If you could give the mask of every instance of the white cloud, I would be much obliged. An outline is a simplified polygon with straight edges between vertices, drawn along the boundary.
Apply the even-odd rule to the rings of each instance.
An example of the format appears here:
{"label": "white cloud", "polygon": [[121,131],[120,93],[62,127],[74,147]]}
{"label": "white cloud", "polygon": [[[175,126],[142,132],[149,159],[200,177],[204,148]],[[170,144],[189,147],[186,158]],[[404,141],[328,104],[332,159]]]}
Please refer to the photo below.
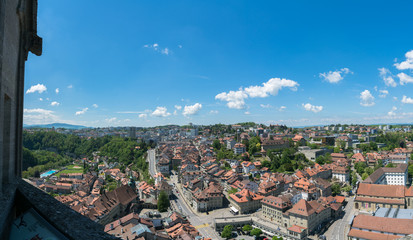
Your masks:
{"label": "white cloud", "polygon": [[403,85],[407,83],[413,83],[413,77],[410,76],[404,73],[400,73],[396,76],[398,76],[400,80],[400,85]]}
{"label": "white cloud", "polygon": [[388,94],[389,93],[388,90],[380,90],[379,93],[380,93],[379,97],[381,98],[385,98]]}
{"label": "white cloud", "polygon": [[399,63],[395,63],[396,68],[400,70],[413,69],[413,50],[410,50],[412,51],[408,51],[405,55],[406,59],[406,61]]}
{"label": "white cloud", "polygon": [[67,88],[72,89],[73,87],[73,85],[68,85]]}
{"label": "white cloud", "polygon": [[55,91],[57,95],[59,92],[59,88],[56,88]]}
{"label": "white cloud", "polygon": [[388,116],[396,116],[395,110],[396,112],[397,108],[398,107],[393,106],[391,111],[388,112]]}
{"label": "white cloud", "polygon": [[273,106],[269,104],[265,104],[264,106],[264,104],[260,104],[261,107],[263,108],[267,108],[268,109],[273,107]]}
{"label": "white cloud", "polygon": [[24,109],[24,113],[35,113],[48,115],[46,114],[52,114],[53,112],[54,111],[43,109],[37,108],[35,109]]}
{"label": "white cloud", "polygon": [[393,97],[393,100],[396,101],[399,99],[397,97]]}
{"label": "white cloud", "polygon": [[168,48],[165,48],[161,50],[161,53],[167,55],[169,55],[170,51]]}
{"label": "white cloud", "polygon": [[196,103],[193,105],[185,106],[183,111],[183,115],[185,116],[197,114],[202,108],[202,104],[198,103]]}
{"label": "white cloud", "polygon": [[143,118],[146,119],[148,115],[144,113],[140,114],[139,113],[139,118]]}
{"label": "white cloud", "polygon": [[413,98],[407,97],[408,96],[403,96],[403,97],[401,101],[402,103],[407,104],[413,104]]}
{"label": "white cloud", "polygon": [[75,115],[80,115],[85,114],[88,110],[88,108],[84,108],[81,110],[76,112]]}
{"label": "white cloud", "polygon": [[37,108],[35,109],[24,109],[24,113],[23,117],[25,125],[26,124],[43,124],[49,122],[58,122],[62,121],[55,115],[53,111],[44,109]]}
{"label": "white cloud", "polygon": [[161,117],[166,117],[171,115],[168,111],[167,113],[167,108],[165,107],[158,107],[155,109],[156,110],[152,112],[152,116]]}
{"label": "white cloud", "polygon": [[244,112],[245,115],[249,115],[252,114],[248,111]]}
{"label": "white cloud", "polygon": [[331,71],[330,71],[326,73],[321,73],[319,74],[320,78],[325,78],[323,79],[331,83],[337,83],[344,79],[345,75],[352,73],[348,68],[342,68],[341,70]]}
{"label": "white cloud", "polygon": [[40,101],[43,101],[43,98],[39,98]]}
{"label": "white cloud", "polygon": [[294,91],[296,91],[299,84],[292,80],[276,78],[271,78],[270,80],[262,84],[262,86],[250,86],[243,89],[242,87],[237,91],[230,91],[227,93],[223,92],[215,96],[214,98],[222,101],[226,101],[229,108],[238,109],[245,109],[245,100],[249,97],[253,98],[258,97],[264,98],[273,95],[273,96],[277,95],[279,90],[283,88],[287,87]]}
{"label": "white cloud", "polygon": [[113,123],[117,121],[117,118],[116,117],[112,117],[112,118],[105,119],[105,121],[109,123]]}
{"label": "white cloud", "polygon": [[49,105],[54,106],[58,106],[61,104],[59,102],[55,101],[54,101]]}
{"label": "white cloud", "polygon": [[279,109],[280,112],[284,111],[287,107],[285,106],[281,106]]}
{"label": "white cloud", "polygon": [[302,104],[302,105],[306,111],[311,111],[315,113],[317,113],[323,110],[323,106],[316,106],[309,103],[305,103],[307,104]]}
{"label": "white cloud", "polygon": [[385,68],[379,68],[379,74],[383,81],[385,82],[386,86],[396,87],[397,85],[397,84],[394,79],[393,76],[389,70]]}
{"label": "white cloud", "polygon": [[95,108],[98,108],[98,105],[96,104],[91,105]]}
{"label": "white cloud", "polygon": [[223,101],[226,101],[229,108],[237,109],[241,109],[245,108],[245,99],[248,98],[248,95],[241,89],[237,91],[231,91],[227,93],[223,92],[215,96],[215,100],[216,99]]}
{"label": "white cloud", "polygon": [[46,86],[42,84],[36,84],[38,85],[34,85],[29,88],[26,92],[26,94],[30,93],[39,92],[37,93],[42,93],[47,90]]}
{"label": "white cloud", "polygon": [[168,55],[172,52],[171,51],[170,49],[166,47],[167,48],[160,48],[159,44],[155,43],[153,44],[147,44],[142,47],[147,48],[148,48],[152,49],[157,52],[160,52],[161,54]]}
{"label": "white cloud", "polygon": [[217,110],[212,110],[208,113],[213,114],[218,114],[220,112]]}
{"label": "white cloud", "polygon": [[178,45],[179,49],[180,48],[184,47],[182,45]]}
{"label": "white cloud", "polygon": [[360,105],[363,106],[368,107],[376,105],[374,101],[375,99],[372,95],[369,90],[366,90],[360,93],[360,98],[361,100]]}
{"label": "white cloud", "polygon": [[182,106],[178,105],[173,106],[176,108],[174,109],[181,110],[182,108]]}
{"label": "white cloud", "polygon": [[285,79],[275,78],[271,78],[270,80],[262,84],[262,86],[251,86],[244,89],[245,91],[251,98],[258,97],[264,98],[269,96],[269,94],[274,96],[278,94],[278,91],[285,87],[288,87],[295,91],[296,91],[299,84],[296,82],[291,80]]}

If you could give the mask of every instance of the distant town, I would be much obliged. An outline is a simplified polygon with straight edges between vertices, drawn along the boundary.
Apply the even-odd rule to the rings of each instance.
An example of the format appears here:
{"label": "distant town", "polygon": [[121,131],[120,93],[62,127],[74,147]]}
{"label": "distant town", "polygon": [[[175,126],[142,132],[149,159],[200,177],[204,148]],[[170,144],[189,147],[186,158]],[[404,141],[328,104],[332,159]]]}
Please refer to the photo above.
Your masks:
{"label": "distant town", "polygon": [[25,128],[23,134],[23,176],[27,182],[48,193],[75,211],[100,224],[105,232],[121,239],[274,239],[400,239],[413,233],[413,189],[411,185],[413,173],[413,133],[410,125],[335,125],[295,128],[282,125],[266,125],[248,122],[230,125],[220,124],[205,126],[190,124],[184,126],[172,125],[148,128],[130,127],[86,128],[77,129],[55,128]]}

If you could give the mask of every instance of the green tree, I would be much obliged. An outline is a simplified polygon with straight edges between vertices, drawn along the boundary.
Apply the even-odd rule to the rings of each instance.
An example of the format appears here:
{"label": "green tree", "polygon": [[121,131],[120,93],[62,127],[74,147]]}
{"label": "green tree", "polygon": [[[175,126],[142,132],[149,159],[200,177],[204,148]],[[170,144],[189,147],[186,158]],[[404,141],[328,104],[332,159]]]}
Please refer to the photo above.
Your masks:
{"label": "green tree", "polygon": [[257,238],[262,234],[262,230],[257,228],[253,228],[255,229],[251,230],[250,234],[253,236],[255,236]]}
{"label": "green tree", "polygon": [[408,174],[411,179],[413,176],[413,164],[411,164],[410,166],[409,164],[408,170]]}
{"label": "green tree", "polygon": [[334,183],[331,188],[332,188],[332,191],[333,195],[337,195],[341,193],[341,188],[340,184],[336,183]]}
{"label": "green tree", "polygon": [[238,189],[231,187],[231,188],[228,192],[228,194],[233,194],[239,191],[238,190]]}
{"label": "green tree", "polygon": [[219,140],[217,139],[216,138],[213,142],[212,147],[213,145],[213,147],[216,151],[221,149],[222,146]]}
{"label": "green tree", "polygon": [[243,231],[248,233],[253,229],[252,226],[248,225],[244,225],[242,229]]}
{"label": "green tree", "polygon": [[158,208],[159,212],[166,212],[170,204],[168,196],[166,192],[165,191],[161,191],[159,194],[158,201]]}
{"label": "green tree", "polygon": [[349,193],[351,190],[351,186],[347,185],[341,189],[343,190],[341,191]]}
{"label": "green tree", "polygon": [[231,225],[226,225],[224,228],[224,229],[221,234],[222,239],[223,238],[227,238],[225,239],[231,238],[233,226]]}
{"label": "green tree", "polygon": [[361,177],[362,177],[362,180],[364,180],[368,178],[369,177],[368,173],[363,173]]}
{"label": "green tree", "polygon": [[386,166],[386,168],[395,168],[396,166],[392,163],[388,163]]}

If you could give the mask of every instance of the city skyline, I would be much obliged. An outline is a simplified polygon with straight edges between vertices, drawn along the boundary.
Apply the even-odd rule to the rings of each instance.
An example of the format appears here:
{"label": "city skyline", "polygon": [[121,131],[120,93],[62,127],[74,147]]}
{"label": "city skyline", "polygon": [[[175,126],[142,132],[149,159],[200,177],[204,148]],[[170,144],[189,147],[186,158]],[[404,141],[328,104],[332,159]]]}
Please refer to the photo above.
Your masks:
{"label": "city skyline", "polygon": [[[413,47],[410,41],[413,33],[406,31],[412,23],[408,10],[411,3],[397,4],[348,2],[346,6],[333,3],[309,3],[302,1],[295,3],[267,3],[262,5],[243,1],[231,1],[224,5],[217,1],[201,2],[129,2],[123,5],[113,5],[103,2],[99,5],[77,1],[64,3],[47,1],[39,6],[38,31],[44,42],[42,58],[31,58],[26,69],[24,124],[43,124],[61,122],[92,127],[119,126],[154,126],[172,124],[184,125],[190,122],[201,125],[220,123],[226,124],[250,121],[267,124],[284,124],[288,126],[302,126],[335,124],[413,123]],[[299,3],[300,9],[294,8]]]}

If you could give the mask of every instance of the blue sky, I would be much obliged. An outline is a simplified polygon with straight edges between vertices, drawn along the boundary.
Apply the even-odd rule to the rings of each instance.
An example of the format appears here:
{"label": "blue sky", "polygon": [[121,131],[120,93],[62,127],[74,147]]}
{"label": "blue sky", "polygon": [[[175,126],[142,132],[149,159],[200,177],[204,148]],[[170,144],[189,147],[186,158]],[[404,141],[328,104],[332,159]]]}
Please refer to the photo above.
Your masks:
{"label": "blue sky", "polygon": [[413,38],[411,10],[413,5],[412,1],[282,1],[124,1],[120,2],[108,1],[57,1],[45,0],[38,3],[38,35],[43,38],[43,56],[30,55],[26,67],[24,124],[38,124],[61,122],[91,126],[152,126],[170,124],[207,124],[252,121],[268,124],[285,124],[295,126],[340,123],[413,123]]}

